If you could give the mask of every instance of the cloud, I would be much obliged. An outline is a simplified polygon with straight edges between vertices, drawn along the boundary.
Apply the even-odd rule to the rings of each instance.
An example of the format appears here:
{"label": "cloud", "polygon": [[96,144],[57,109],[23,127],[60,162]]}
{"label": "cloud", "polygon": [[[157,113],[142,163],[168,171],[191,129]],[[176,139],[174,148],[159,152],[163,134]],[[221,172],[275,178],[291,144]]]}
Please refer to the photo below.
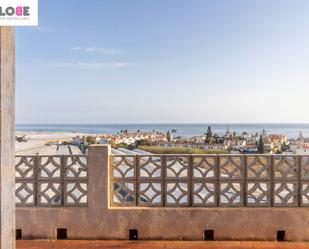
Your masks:
{"label": "cloud", "polygon": [[69,50],[76,51],[81,51],[87,53],[94,53],[111,54],[118,54],[122,53],[122,51],[118,49],[107,48],[103,47],[87,47],[75,46],[77,47],[73,47]]}
{"label": "cloud", "polygon": [[129,62],[97,62],[93,63],[77,62],[78,66],[85,68],[101,69],[108,68],[121,68],[129,66],[135,63]]}
{"label": "cloud", "polygon": [[75,47],[71,48],[71,50],[77,51],[81,50],[81,47]]}
{"label": "cloud", "polygon": [[86,69],[92,69],[96,70],[107,69],[112,69],[123,68],[136,64],[135,62],[127,62],[120,61],[116,62],[56,62],[51,64],[51,66],[59,68]]}

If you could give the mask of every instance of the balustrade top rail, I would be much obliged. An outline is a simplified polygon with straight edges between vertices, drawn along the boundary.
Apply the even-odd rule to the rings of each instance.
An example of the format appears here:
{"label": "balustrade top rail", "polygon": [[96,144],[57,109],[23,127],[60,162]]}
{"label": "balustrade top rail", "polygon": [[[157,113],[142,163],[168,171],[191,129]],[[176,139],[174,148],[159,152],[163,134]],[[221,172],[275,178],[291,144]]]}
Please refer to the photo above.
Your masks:
{"label": "balustrade top rail", "polygon": [[55,207],[66,206],[70,207],[79,206],[86,206],[88,201],[88,196],[87,192],[88,184],[88,177],[87,156],[73,155],[68,156],[16,156],[16,162],[15,166],[16,170],[16,205],[26,207],[40,206],[41,207]]}
{"label": "balustrade top rail", "polygon": [[309,156],[287,155],[113,155],[110,169],[111,197],[111,206],[136,206],[159,207],[290,207],[309,206]]}

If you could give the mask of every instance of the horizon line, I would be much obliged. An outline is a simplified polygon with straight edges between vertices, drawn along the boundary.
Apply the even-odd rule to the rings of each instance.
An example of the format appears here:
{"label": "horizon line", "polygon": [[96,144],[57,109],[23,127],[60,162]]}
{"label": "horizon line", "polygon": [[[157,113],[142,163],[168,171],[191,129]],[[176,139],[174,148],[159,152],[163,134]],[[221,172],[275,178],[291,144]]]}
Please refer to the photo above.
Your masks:
{"label": "horizon line", "polygon": [[308,123],[302,122],[296,123],[298,122],[277,122],[271,123],[273,122],[189,122],[170,122],[154,123],[134,122],[125,123],[118,122],[114,123],[15,123],[15,127],[17,125],[197,125],[218,125],[216,124],[226,125],[251,124],[257,125],[261,124],[272,125],[276,125],[280,124],[287,125],[291,125],[295,124],[296,125],[309,125],[309,121]]}

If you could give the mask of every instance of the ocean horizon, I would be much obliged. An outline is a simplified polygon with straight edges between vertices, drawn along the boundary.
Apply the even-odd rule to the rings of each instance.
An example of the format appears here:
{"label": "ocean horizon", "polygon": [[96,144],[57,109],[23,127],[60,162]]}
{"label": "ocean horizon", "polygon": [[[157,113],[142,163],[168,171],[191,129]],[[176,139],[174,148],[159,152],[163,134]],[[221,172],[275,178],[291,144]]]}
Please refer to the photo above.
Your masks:
{"label": "ocean horizon", "polygon": [[285,123],[287,124],[281,123],[175,123],[137,124],[139,123],[122,124],[116,123],[118,124],[16,124],[16,131],[57,132],[76,132],[94,134],[115,134],[123,130],[127,130],[131,132],[139,130],[143,132],[155,130],[161,132],[166,132],[169,130],[177,130],[173,135],[176,136],[187,137],[204,134],[206,131],[208,126],[211,126],[213,133],[222,134],[228,129],[232,132],[240,133],[244,132],[253,133],[261,133],[264,128],[267,134],[283,134],[291,138],[297,138],[297,137],[301,131],[305,137],[309,137],[309,124],[299,123],[300,124]]}

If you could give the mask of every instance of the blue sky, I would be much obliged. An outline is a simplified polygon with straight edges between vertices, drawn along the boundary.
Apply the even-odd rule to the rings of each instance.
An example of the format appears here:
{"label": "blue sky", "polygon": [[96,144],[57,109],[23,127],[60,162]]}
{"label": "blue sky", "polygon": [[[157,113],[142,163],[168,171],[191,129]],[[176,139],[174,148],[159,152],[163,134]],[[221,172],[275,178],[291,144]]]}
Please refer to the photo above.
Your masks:
{"label": "blue sky", "polygon": [[300,122],[309,123],[309,107],[308,103],[309,85],[309,0],[270,0],[90,0],[39,0],[39,27],[18,27],[16,31],[17,92],[16,123],[168,123],[183,122],[187,123],[202,122],[216,123],[251,122]]}

